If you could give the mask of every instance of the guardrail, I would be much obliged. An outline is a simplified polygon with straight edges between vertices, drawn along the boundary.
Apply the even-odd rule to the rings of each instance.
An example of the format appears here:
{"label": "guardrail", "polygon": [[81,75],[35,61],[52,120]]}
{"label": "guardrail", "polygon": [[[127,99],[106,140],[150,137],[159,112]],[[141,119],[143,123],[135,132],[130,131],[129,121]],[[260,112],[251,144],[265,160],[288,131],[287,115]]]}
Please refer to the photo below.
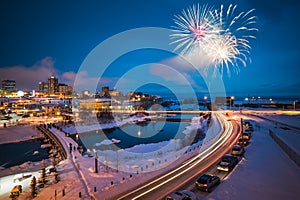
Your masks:
{"label": "guardrail", "polygon": [[67,159],[67,153],[59,139],[50,131],[46,128],[45,129],[44,125],[40,125],[36,127],[38,128],[37,129],[47,138],[51,140],[53,144],[55,144],[58,149],[59,154],[60,152],[61,157],[63,160]]}

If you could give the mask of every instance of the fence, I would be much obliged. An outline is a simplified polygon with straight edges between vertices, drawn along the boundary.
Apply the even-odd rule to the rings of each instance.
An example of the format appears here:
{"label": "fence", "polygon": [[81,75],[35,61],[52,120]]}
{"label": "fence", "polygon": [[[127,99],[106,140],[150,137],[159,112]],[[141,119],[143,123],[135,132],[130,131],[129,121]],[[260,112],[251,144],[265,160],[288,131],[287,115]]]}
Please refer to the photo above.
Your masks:
{"label": "fence", "polygon": [[63,160],[67,159],[67,153],[59,139],[50,131],[46,128],[45,129],[44,125],[39,125],[37,128],[44,136],[52,141],[57,147],[60,153]]}

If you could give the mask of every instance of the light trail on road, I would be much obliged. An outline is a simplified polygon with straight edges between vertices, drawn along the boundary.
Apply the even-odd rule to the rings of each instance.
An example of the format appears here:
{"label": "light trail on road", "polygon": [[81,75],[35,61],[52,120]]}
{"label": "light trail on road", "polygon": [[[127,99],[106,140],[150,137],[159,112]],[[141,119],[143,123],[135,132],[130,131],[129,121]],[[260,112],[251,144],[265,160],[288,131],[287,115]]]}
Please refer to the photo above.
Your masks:
{"label": "light trail on road", "polygon": [[[227,142],[230,143],[230,141],[236,141],[237,137],[234,138],[234,127],[232,123],[227,121],[227,119],[220,113],[214,113],[218,119],[223,125],[223,133],[214,144],[210,146],[199,154],[184,162],[182,165],[162,176],[124,195],[117,199],[138,199],[142,197],[146,200],[145,196],[151,192],[159,188],[175,179],[180,177],[194,168],[219,149],[222,145],[226,145]],[[188,181],[194,177],[190,177],[176,186],[179,187],[183,184]],[[217,159],[212,159],[208,164],[209,166],[220,158],[218,156]],[[202,168],[196,175],[204,170]],[[228,141],[232,136],[233,140]],[[137,193],[137,195],[133,194]],[[208,167],[203,167],[206,168]]]}

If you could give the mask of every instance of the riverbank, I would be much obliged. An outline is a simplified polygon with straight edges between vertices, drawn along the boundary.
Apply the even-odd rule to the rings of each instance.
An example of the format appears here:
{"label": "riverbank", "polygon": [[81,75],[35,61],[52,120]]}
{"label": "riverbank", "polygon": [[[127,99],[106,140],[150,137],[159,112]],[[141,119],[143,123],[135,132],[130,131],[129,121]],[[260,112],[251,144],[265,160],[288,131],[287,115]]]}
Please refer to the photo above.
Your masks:
{"label": "riverbank", "polygon": [[114,120],[108,121],[105,123],[100,123],[98,122],[89,124],[85,124],[79,123],[67,125],[63,125],[58,124],[58,126],[62,128],[62,131],[69,134],[84,133],[92,131],[98,131],[112,129],[125,126],[125,125],[130,124],[142,123],[148,121],[150,121],[152,117],[158,118],[155,116],[145,116],[139,117],[135,115],[133,116],[125,119],[119,120]]}
{"label": "riverbank", "polygon": [[[35,162],[28,161],[23,163],[19,165],[13,166],[9,168],[5,168],[0,170],[0,177],[4,177],[11,175],[22,174],[31,174],[31,173],[40,171],[43,165],[43,160],[39,161]],[[51,161],[48,159],[46,159],[44,160],[46,165],[47,166],[51,165]],[[0,179],[1,181],[1,178]]]}
{"label": "riverbank", "polygon": [[[67,151],[67,159],[59,163],[57,168],[61,181],[56,184],[52,184],[43,188],[35,199],[49,199],[62,198],[62,189],[64,192],[64,198],[69,199],[75,199],[81,196],[81,199],[91,199],[91,195],[98,199],[115,199],[114,196],[131,188],[133,188],[145,181],[151,179],[155,176],[162,174],[193,156],[204,150],[206,146],[210,146],[213,141],[209,140],[205,140],[206,144],[202,145],[202,140],[188,148],[179,149],[179,141],[170,140],[170,141],[162,143],[163,148],[158,148],[158,144],[143,145],[142,149],[147,151],[140,152],[137,148],[119,150],[116,152],[110,150],[102,151],[97,151],[98,159],[97,165],[98,173],[95,173],[95,159],[93,151],[83,155],[77,150]],[[59,138],[65,149],[69,149],[70,143],[76,149],[78,144],[70,137],[66,137],[64,132],[52,126],[49,130]],[[208,138],[216,138],[221,128],[218,121],[212,119],[212,124],[207,132]],[[205,122],[198,117],[193,122],[189,128],[190,132],[195,129],[203,128]],[[26,199],[30,195],[29,190],[25,190],[19,199]],[[189,130],[184,133],[188,134]],[[168,143],[166,146],[164,143]]]}
{"label": "riverbank", "polygon": [[[42,160],[46,160],[46,165],[50,164],[48,157],[48,150],[42,149],[41,146],[43,142],[43,137],[41,133],[36,130],[35,126],[12,126],[14,127],[0,128],[0,144],[2,151],[0,171],[0,177],[22,173],[32,172],[40,170],[42,166]],[[12,164],[17,162],[15,161],[18,160],[18,164]]]}
{"label": "riverbank", "polygon": [[0,128],[0,145],[3,144],[16,143],[30,140],[43,138],[42,137],[42,136],[35,128],[35,126],[12,126],[14,127]]}

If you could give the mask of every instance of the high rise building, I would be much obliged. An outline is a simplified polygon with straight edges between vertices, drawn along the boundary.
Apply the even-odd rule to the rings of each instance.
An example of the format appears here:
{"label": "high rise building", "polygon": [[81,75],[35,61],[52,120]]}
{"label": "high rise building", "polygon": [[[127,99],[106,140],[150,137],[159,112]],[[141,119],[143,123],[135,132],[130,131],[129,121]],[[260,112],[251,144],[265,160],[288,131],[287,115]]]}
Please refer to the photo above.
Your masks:
{"label": "high rise building", "polygon": [[5,92],[12,92],[16,91],[16,82],[13,80],[3,80],[2,83],[2,90]]}
{"label": "high rise building", "polygon": [[69,86],[65,84],[60,83],[59,85],[58,83],[58,92],[64,95],[72,95],[74,92],[74,87],[70,86]]}
{"label": "high rise building", "polygon": [[109,87],[105,86],[107,87],[102,87],[102,97],[109,97]]}
{"label": "high rise building", "polygon": [[49,78],[48,79],[48,93],[51,95],[56,94],[54,93],[58,92],[58,79],[54,76],[53,75]]}
{"label": "high rise building", "polygon": [[48,92],[48,82],[39,82],[39,91],[42,92]]}

